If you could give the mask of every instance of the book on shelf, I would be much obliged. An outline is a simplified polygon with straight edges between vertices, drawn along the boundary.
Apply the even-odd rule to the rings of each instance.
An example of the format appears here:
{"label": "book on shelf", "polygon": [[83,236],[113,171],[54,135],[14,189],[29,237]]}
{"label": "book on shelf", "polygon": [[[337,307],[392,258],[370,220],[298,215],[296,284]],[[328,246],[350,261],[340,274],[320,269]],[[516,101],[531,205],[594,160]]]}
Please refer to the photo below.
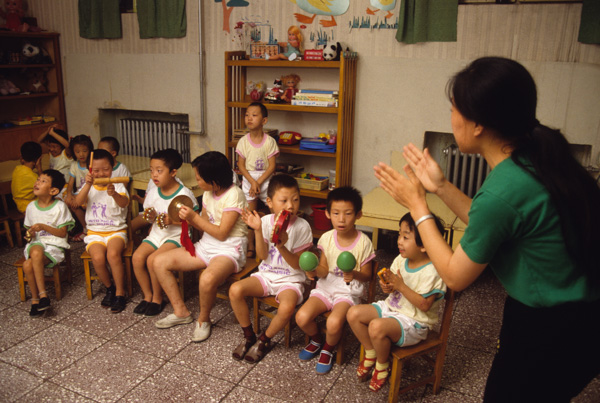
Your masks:
{"label": "book on shelf", "polygon": [[338,104],[337,100],[323,101],[310,100],[306,100],[292,99],[292,105],[301,106],[306,106],[327,107],[336,107],[339,105]]}
{"label": "book on shelf", "polygon": [[303,94],[327,94],[336,95],[336,96],[340,93],[336,90],[329,90],[309,89],[300,89],[299,88],[298,93]]}
{"label": "book on shelf", "polygon": [[302,100],[325,101],[334,101],[338,99],[337,96],[319,95],[314,95],[296,94],[293,98],[293,99]]}

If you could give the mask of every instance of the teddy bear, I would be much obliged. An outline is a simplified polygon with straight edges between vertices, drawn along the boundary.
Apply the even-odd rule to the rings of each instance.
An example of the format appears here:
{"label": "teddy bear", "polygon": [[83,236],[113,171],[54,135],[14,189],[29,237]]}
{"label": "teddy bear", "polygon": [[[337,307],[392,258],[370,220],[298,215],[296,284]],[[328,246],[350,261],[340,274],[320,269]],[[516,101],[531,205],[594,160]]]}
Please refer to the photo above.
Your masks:
{"label": "teddy bear", "polygon": [[[324,48],[323,49],[323,56],[324,60],[329,61],[339,61],[340,59],[341,54],[343,51],[341,44],[337,41],[336,44],[326,44]],[[346,51],[349,51],[349,48],[347,46]]]}
{"label": "teddy bear", "polygon": [[4,96],[7,95],[11,95],[18,94],[21,92],[19,88],[11,81],[3,77],[0,77],[0,94]]}
{"label": "teddy bear", "polygon": [[25,42],[22,48],[22,53],[23,57],[22,59],[22,63],[27,64],[52,64],[52,60],[46,50],[29,42]]}
{"label": "teddy bear", "polygon": [[47,86],[46,88],[47,81],[45,73],[41,71],[33,71],[28,74],[28,79],[27,83],[26,90],[31,93],[42,93],[47,92]]}

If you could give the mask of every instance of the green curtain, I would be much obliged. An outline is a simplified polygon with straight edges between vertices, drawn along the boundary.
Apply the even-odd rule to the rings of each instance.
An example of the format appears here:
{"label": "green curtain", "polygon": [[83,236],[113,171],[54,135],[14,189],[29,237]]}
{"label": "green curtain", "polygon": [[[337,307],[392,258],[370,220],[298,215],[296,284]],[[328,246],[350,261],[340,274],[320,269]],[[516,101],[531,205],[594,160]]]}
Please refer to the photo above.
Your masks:
{"label": "green curtain", "polygon": [[397,41],[412,44],[420,42],[449,42],[457,40],[457,24],[458,4],[458,0],[402,0],[399,16],[399,24],[396,36]]}
{"label": "green curtain", "polygon": [[84,38],[93,39],[113,39],[122,37],[121,24],[121,16],[119,8],[119,0],[78,0],[79,26],[80,36]]}
{"label": "green curtain", "polygon": [[584,0],[582,7],[580,27],[578,39],[579,42],[589,44],[600,44],[600,0]]}
{"label": "green curtain", "polygon": [[187,26],[185,0],[137,0],[137,11],[139,24],[140,36],[143,39],[157,37],[172,38],[185,37]]}

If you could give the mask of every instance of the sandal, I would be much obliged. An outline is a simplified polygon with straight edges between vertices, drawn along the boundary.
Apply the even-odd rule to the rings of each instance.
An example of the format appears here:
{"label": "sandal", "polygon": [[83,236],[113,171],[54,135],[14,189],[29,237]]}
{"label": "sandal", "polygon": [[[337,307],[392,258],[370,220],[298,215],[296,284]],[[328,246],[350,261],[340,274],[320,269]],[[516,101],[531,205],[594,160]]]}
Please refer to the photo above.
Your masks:
{"label": "sandal", "polygon": [[243,360],[249,350],[253,345],[256,341],[256,338],[252,339],[248,339],[244,338],[244,339],[235,349],[232,354],[232,357],[237,360]]}
{"label": "sandal", "polygon": [[[390,368],[387,368],[387,369],[379,371],[376,368],[373,372],[373,375],[370,381],[369,385],[369,389],[374,392],[376,392],[380,390],[384,385],[388,379],[390,370]],[[378,374],[385,372],[386,372],[386,376],[382,379],[378,379]]]}
{"label": "sandal", "polygon": [[259,339],[248,351],[245,356],[244,360],[250,363],[258,363],[267,353],[271,343],[264,343]]}
{"label": "sandal", "polygon": [[[368,380],[370,376],[372,370],[374,369],[375,365],[376,358],[367,358],[365,357],[359,364],[358,368],[357,369],[357,375],[360,382],[364,382]],[[372,363],[372,365],[368,367],[364,365],[367,361]]]}
{"label": "sandal", "polygon": [[82,232],[79,233],[75,235],[71,238],[71,241],[76,242],[82,242],[84,239],[86,235]]}

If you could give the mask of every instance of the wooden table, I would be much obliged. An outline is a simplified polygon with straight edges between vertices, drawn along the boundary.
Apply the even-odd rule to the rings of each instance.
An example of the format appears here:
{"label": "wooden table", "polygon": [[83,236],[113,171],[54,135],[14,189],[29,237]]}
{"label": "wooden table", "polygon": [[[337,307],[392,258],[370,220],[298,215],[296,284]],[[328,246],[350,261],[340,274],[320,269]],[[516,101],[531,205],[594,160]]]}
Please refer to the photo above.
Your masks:
{"label": "wooden table", "polygon": [[[373,233],[372,242],[375,249],[377,249],[378,237],[378,233],[379,229],[385,229],[394,231],[398,231],[399,227],[399,220],[404,214],[408,213],[408,209],[398,203],[386,192],[382,188],[378,187],[373,190],[363,197],[363,202],[362,217],[356,221],[356,225],[367,226],[373,228]],[[454,230],[464,230],[466,226],[442,201],[439,197],[429,192],[426,196],[429,208],[432,212],[443,220],[446,226],[451,231],[451,237]]]}

